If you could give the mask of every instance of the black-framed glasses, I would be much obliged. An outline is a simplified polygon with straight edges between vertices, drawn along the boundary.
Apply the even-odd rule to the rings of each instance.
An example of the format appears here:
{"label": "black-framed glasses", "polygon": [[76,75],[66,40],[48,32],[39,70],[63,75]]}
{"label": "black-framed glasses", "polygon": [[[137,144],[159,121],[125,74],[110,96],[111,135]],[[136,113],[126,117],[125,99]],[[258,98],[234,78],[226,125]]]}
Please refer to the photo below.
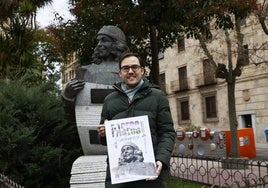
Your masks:
{"label": "black-framed glasses", "polygon": [[121,67],[121,71],[125,72],[129,72],[129,71],[131,67],[132,71],[134,71],[134,72],[139,70],[141,67],[142,66],[136,65],[132,65],[130,66],[125,66]]}

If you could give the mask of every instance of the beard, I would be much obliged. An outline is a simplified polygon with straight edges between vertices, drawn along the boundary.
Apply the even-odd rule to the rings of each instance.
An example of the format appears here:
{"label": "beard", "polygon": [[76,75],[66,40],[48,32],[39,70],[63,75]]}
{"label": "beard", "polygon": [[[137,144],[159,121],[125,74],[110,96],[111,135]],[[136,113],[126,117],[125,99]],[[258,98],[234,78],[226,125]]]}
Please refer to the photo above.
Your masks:
{"label": "beard", "polygon": [[98,56],[95,56],[95,53],[92,57],[92,62],[95,64],[101,64],[103,61],[103,59]]}
{"label": "beard", "polygon": [[118,61],[119,58],[124,51],[126,51],[126,49],[122,46],[121,48],[123,49],[118,48],[118,46],[117,44],[113,44],[110,46],[96,46],[94,49],[94,51],[92,57],[93,63],[98,64],[99,64],[106,61]]}
{"label": "beard", "polygon": [[104,58],[100,55],[99,50],[94,50],[93,57],[92,55],[93,63],[98,64],[99,64],[104,61]]}

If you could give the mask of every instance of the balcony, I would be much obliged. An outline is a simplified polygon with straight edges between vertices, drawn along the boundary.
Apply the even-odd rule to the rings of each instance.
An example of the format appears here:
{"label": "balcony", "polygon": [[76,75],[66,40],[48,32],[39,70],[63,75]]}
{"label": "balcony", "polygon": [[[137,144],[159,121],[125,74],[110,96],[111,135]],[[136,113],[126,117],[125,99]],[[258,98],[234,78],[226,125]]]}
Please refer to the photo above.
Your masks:
{"label": "balcony", "polygon": [[189,88],[188,84],[188,80],[187,79],[183,79],[181,80],[177,80],[171,81],[171,91],[175,92],[188,90]]}
{"label": "balcony", "polygon": [[217,80],[213,74],[209,76],[208,74],[204,79],[204,75],[202,74],[201,74],[197,76],[196,81],[196,86],[199,87],[213,85],[217,84]]}
{"label": "balcony", "polygon": [[163,84],[159,84],[160,90],[162,90],[166,95],[167,92],[167,88],[166,90],[167,86],[164,82]]}

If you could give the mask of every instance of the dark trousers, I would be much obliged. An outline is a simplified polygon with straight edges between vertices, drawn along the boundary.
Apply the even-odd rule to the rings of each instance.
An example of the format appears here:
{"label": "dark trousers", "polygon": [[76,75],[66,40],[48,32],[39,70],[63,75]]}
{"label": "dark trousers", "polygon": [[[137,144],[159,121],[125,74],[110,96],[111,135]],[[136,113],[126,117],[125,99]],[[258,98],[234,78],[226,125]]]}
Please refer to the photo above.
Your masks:
{"label": "dark trousers", "polygon": [[106,175],[105,188],[165,188],[167,187],[166,183],[162,177],[161,176],[155,180],[151,181],[149,181],[143,180],[130,182],[117,184],[111,184],[111,180],[110,173],[109,165],[107,165]]}

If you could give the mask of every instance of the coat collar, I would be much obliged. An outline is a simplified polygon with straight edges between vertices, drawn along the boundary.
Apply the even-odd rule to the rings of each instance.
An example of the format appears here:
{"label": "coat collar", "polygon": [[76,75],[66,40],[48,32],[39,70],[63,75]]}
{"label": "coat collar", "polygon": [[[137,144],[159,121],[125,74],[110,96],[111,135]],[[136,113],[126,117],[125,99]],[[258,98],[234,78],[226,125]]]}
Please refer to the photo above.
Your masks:
{"label": "coat collar", "polygon": [[[147,79],[143,79],[144,83],[143,84],[138,91],[139,92],[144,92],[146,90],[150,90],[151,85]],[[116,83],[113,85],[114,89],[120,92],[124,93],[123,89],[121,87],[121,83],[123,82],[118,82],[120,83]]]}

